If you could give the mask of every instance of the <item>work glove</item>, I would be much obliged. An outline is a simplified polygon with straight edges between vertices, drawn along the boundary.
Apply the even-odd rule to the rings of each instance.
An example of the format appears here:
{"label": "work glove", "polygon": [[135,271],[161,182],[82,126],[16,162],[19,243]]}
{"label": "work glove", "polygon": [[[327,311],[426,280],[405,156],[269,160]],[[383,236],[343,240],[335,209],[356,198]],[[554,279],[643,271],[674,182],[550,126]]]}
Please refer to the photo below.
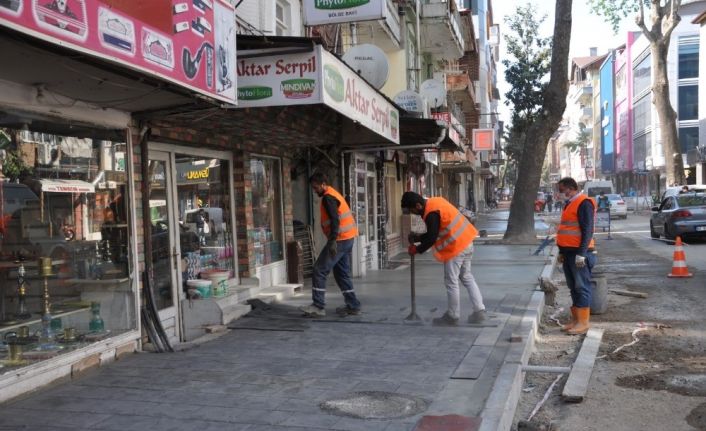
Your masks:
{"label": "work glove", "polygon": [[561,264],[563,264],[565,260],[565,258],[563,254],[559,253],[557,257],[557,262]]}
{"label": "work glove", "polygon": [[417,242],[417,237],[415,233],[411,232],[408,236],[408,242],[411,244],[415,244],[413,243]]}
{"label": "work glove", "polygon": [[335,257],[337,253],[337,241],[335,240],[329,240],[327,245],[329,250],[329,252],[331,257]]}
{"label": "work glove", "polygon": [[408,247],[408,252],[410,256],[417,254],[417,249],[416,245],[412,244]]}
{"label": "work glove", "polygon": [[585,257],[580,255],[576,255],[575,260],[575,266],[578,268],[584,268],[586,265],[586,259]]}

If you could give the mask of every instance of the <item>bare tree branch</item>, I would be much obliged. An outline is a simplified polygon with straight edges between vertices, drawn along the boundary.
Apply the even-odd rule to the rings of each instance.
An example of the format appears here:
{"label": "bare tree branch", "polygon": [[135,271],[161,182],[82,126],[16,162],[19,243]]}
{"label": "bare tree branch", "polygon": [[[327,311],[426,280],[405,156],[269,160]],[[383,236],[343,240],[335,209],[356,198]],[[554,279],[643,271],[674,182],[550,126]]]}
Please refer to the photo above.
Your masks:
{"label": "bare tree branch", "polygon": [[640,27],[642,31],[645,36],[651,43],[655,42],[655,39],[653,35],[650,30],[646,27],[644,18],[645,16],[644,9],[644,5],[642,1],[639,1],[640,7],[640,11],[635,20],[636,24]]}
{"label": "bare tree branch", "polygon": [[[669,3],[670,9],[668,16],[668,19],[666,14],[663,23],[663,40],[668,44],[673,31],[678,25],[681,20],[681,18],[678,13],[679,8],[681,4],[681,0],[671,0]],[[664,22],[668,23],[666,29],[664,27]]]}

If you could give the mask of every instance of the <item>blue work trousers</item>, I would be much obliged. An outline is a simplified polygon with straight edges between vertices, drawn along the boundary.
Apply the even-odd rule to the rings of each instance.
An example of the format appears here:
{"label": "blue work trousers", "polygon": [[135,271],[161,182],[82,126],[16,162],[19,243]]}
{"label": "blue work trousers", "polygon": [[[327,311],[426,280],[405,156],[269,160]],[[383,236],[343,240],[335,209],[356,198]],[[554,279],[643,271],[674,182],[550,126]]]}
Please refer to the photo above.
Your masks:
{"label": "blue work trousers", "polygon": [[570,291],[573,306],[581,308],[590,307],[592,290],[591,277],[591,273],[597,259],[595,253],[589,252],[585,255],[586,259],[586,265],[582,268],[577,268],[575,262],[576,255],[579,254],[575,251],[561,251],[562,255],[564,256],[563,269],[565,276],[567,285]]}
{"label": "blue work trousers", "polygon": [[361,305],[355,294],[353,285],[351,279],[351,268],[350,264],[354,238],[337,242],[337,252],[335,256],[331,256],[328,244],[324,247],[316,261],[313,268],[312,281],[312,295],[314,305],[320,308],[325,308],[326,279],[329,273],[333,270],[335,280],[341,291],[344,297],[345,303],[350,309],[359,309]]}

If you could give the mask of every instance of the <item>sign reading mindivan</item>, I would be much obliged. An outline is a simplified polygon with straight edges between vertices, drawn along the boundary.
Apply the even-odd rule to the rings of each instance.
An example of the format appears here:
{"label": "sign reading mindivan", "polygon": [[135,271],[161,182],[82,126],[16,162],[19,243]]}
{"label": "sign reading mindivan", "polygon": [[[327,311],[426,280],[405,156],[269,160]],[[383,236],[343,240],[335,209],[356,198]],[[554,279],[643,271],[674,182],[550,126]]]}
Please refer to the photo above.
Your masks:
{"label": "sign reading mindivan", "polygon": [[242,108],[312,104],[324,104],[389,140],[399,144],[399,114],[395,106],[391,103],[341,61],[318,45],[313,51],[306,53],[289,54],[247,58],[247,53],[237,61],[238,83],[238,106]]}
{"label": "sign reading mindivan", "polygon": [[385,19],[386,0],[307,0],[303,2],[304,10],[304,25],[310,26],[330,24]]}

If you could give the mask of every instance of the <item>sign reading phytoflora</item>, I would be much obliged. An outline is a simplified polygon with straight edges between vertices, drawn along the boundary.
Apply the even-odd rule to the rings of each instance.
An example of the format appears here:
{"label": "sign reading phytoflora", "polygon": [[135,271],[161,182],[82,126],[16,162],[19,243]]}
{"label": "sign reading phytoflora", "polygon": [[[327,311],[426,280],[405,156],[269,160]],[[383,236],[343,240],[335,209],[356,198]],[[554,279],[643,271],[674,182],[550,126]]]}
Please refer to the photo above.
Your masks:
{"label": "sign reading phytoflora", "polygon": [[251,58],[242,58],[237,61],[238,85],[238,96],[239,104],[244,107],[275,106],[321,103],[320,86],[320,63],[317,51],[307,53],[279,55]]}
{"label": "sign reading phytoflora", "polygon": [[314,0],[314,7],[317,9],[326,9],[331,10],[344,9],[348,9],[358,7],[370,3],[370,0]]}
{"label": "sign reading phytoflora", "polygon": [[238,100],[258,100],[271,98],[273,95],[273,91],[271,87],[259,86],[244,86],[238,88]]}
{"label": "sign reading phytoflora", "polygon": [[304,14],[304,22],[306,26],[322,25],[336,23],[364,21],[384,19],[385,17],[386,0],[310,0],[303,2]]}
{"label": "sign reading phytoflora", "polygon": [[56,45],[115,63],[122,67],[128,68],[169,81],[194,91],[233,104],[236,100],[235,81],[236,35],[234,6],[230,0],[157,1],[73,0],[0,0],[0,25]]}

